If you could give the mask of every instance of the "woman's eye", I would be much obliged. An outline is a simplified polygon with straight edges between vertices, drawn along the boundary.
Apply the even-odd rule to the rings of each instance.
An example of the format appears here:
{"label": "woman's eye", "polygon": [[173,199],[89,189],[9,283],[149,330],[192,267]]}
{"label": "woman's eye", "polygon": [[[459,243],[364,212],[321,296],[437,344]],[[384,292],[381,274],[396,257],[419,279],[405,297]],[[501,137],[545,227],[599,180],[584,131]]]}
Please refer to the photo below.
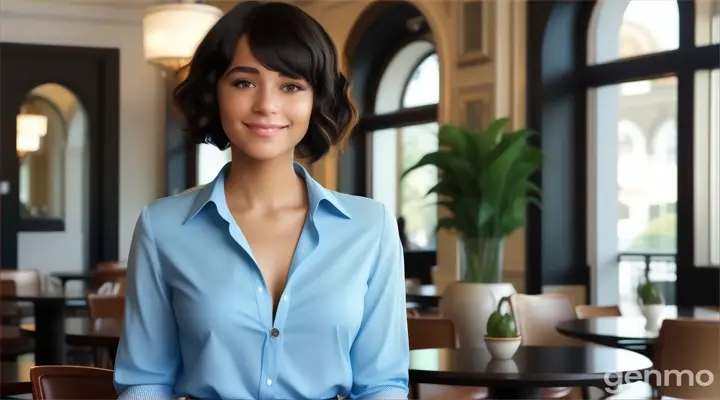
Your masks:
{"label": "woman's eye", "polygon": [[303,90],[304,89],[300,86],[296,84],[290,84],[283,87],[283,90],[289,92],[295,92]]}
{"label": "woman's eye", "polygon": [[239,88],[246,88],[251,87],[253,86],[251,82],[247,80],[238,80],[234,82],[233,85]]}

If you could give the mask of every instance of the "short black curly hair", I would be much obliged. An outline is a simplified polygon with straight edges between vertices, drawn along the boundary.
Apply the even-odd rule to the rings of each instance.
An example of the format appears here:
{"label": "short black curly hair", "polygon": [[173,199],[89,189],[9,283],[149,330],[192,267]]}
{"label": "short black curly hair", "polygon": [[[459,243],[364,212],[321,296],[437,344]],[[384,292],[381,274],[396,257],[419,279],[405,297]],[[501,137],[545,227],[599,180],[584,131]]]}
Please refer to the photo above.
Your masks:
{"label": "short black curly hair", "polygon": [[229,147],[230,141],[222,127],[217,99],[217,83],[230,65],[241,37],[246,34],[253,55],[267,68],[296,79],[303,79],[312,87],[314,94],[313,108],[308,131],[296,148],[296,155],[314,162],[323,157],[333,145],[338,144],[354,127],[357,122],[357,110],[350,97],[348,77],[341,71],[337,49],[329,35],[317,21],[298,7],[280,2],[245,1],[234,7],[213,26],[199,45],[187,69],[187,76],[174,90],[174,102],[186,119],[188,133],[196,143],[210,143],[223,150]]}

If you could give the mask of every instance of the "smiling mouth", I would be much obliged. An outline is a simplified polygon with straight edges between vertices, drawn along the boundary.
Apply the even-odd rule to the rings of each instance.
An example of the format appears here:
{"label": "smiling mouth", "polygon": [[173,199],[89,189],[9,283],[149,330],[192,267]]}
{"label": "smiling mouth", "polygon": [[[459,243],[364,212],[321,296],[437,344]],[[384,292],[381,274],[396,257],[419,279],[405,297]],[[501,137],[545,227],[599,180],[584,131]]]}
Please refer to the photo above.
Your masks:
{"label": "smiling mouth", "polygon": [[272,137],[278,134],[288,127],[285,125],[263,124],[250,124],[244,123],[245,126],[253,133],[259,136],[264,137]]}

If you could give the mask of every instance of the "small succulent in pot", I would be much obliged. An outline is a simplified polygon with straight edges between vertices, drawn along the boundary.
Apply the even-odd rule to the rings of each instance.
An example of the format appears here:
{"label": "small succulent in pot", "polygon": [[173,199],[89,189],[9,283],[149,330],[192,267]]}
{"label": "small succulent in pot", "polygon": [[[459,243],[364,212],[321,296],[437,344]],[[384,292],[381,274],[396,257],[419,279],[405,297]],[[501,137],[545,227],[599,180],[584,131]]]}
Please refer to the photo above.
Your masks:
{"label": "small succulent in pot", "polygon": [[502,360],[511,359],[519,348],[522,338],[518,333],[516,321],[512,312],[502,313],[502,307],[507,302],[509,306],[510,297],[503,297],[499,302],[496,310],[489,317],[487,323],[487,333],[484,338],[487,349],[493,359]]}
{"label": "small succulent in pot", "polygon": [[487,336],[494,338],[514,338],[518,336],[517,329],[517,325],[514,317],[511,311],[503,314],[502,311],[503,304],[507,302],[509,306],[509,297],[503,297],[498,304],[497,310],[490,315],[487,322]]}
{"label": "small succulent in pot", "polygon": [[652,281],[649,276],[649,267],[646,267],[645,272],[645,280],[639,284],[637,288],[637,292],[638,300],[642,306],[659,305],[665,305],[665,299],[662,290],[657,282]]}

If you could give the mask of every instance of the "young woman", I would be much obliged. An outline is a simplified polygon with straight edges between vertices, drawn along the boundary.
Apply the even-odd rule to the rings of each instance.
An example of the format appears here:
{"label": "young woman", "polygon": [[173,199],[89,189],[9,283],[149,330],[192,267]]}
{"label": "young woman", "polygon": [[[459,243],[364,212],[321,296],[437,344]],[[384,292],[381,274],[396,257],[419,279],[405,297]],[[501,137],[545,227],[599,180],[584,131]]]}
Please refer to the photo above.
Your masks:
{"label": "young woman", "polygon": [[187,119],[188,132],[200,141],[231,149],[232,159],[208,185],[148,204],[140,215],[133,238],[128,263],[124,324],[115,365],[115,384],[121,399],[170,399],[175,397],[241,399],[392,399],[407,398],[409,359],[402,244],[393,212],[377,201],[326,190],[294,159],[318,160],[350,130],[357,116],[348,96],[348,80],[339,70],[338,56],[330,37],[317,22],[299,8],[283,3],[241,2],[213,27],[196,51],[186,80],[175,90],[175,101]]}

